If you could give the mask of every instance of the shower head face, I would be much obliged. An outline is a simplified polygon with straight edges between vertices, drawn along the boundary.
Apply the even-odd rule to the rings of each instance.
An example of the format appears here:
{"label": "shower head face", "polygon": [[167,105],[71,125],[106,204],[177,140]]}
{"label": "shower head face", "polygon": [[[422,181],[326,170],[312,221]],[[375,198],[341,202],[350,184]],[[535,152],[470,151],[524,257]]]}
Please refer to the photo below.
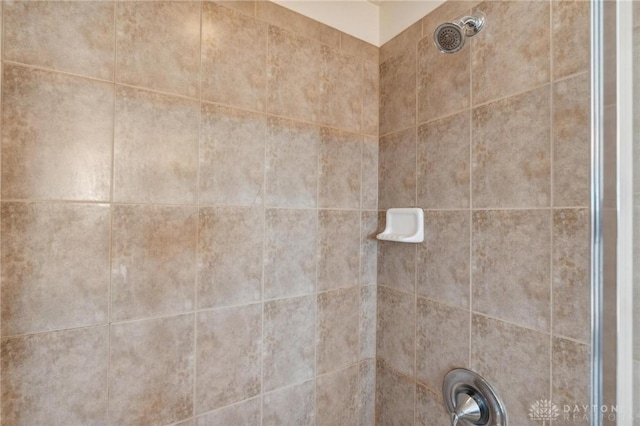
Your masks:
{"label": "shower head face", "polygon": [[434,40],[436,47],[441,51],[439,52],[450,54],[458,52],[464,45],[466,36],[463,28],[455,23],[444,23],[437,28],[434,33]]}

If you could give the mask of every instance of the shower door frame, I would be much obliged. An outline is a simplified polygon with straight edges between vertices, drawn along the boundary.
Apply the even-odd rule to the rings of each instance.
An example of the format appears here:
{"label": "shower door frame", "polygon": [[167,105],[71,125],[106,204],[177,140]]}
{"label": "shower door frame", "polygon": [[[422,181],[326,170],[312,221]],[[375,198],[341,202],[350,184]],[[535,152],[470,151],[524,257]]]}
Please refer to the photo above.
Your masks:
{"label": "shower door frame", "polygon": [[634,165],[633,116],[633,87],[640,82],[633,82],[633,25],[633,8],[632,1],[626,0],[617,0],[616,27],[617,69],[616,77],[617,121],[616,125],[617,143],[617,202],[618,220],[617,251],[617,356],[616,405],[621,418],[620,424],[633,423],[634,408],[633,403],[633,288],[633,263],[634,236],[633,210],[634,199],[633,176]]}
{"label": "shower door frame", "polygon": [[606,424],[631,425],[633,420],[633,261],[633,89],[633,15],[632,0],[591,0],[591,257],[591,377],[590,386],[592,414],[591,425],[600,426],[604,423],[599,411],[604,407],[616,410],[615,420]]}

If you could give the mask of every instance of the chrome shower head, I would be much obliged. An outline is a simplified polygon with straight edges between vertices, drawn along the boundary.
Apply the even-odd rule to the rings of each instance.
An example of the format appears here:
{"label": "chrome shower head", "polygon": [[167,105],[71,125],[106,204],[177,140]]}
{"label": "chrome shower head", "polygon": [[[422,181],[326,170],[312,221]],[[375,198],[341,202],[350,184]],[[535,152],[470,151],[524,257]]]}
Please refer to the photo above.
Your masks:
{"label": "chrome shower head", "polygon": [[482,12],[478,12],[470,16],[466,16],[452,22],[439,25],[434,33],[434,43],[440,52],[449,54],[457,52],[464,46],[466,38],[475,36],[484,26],[486,18]]}
{"label": "chrome shower head", "polygon": [[443,23],[434,31],[434,42],[439,50],[444,53],[454,53],[460,50],[464,46],[466,37],[461,27],[454,23]]}

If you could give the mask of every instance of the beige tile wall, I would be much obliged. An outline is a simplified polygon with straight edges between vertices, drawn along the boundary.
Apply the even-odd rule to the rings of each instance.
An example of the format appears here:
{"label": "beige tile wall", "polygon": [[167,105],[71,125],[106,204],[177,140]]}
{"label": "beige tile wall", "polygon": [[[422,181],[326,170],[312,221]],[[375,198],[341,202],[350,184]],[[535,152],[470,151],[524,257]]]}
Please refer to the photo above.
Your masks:
{"label": "beige tile wall", "polygon": [[[415,206],[425,209],[425,242],[416,246],[380,242],[378,253],[377,377],[377,422],[381,425],[450,425],[440,397],[445,372],[456,367],[472,368],[491,381],[504,399],[512,425],[535,425],[528,417],[530,403],[547,398],[558,404],[589,404],[589,93],[589,31],[574,31],[576,25],[589,26],[589,4],[583,1],[538,1],[472,2],[449,1],[380,48],[380,139],[379,192],[380,208]],[[477,10],[487,14],[486,28],[455,55],[441,55],[432,43],[433,30],[440,24]],[[571,424],[562,417],[557,424]]]}
{"label": "beige tile wall", "polygon": [[375,393],[377,246],[374,237],[378,226],[378,48],[268,2],[75,2],[4,2],[1,168],[1,421],[7,425],[64,424],[168,424],[193,425],[374,424]]}

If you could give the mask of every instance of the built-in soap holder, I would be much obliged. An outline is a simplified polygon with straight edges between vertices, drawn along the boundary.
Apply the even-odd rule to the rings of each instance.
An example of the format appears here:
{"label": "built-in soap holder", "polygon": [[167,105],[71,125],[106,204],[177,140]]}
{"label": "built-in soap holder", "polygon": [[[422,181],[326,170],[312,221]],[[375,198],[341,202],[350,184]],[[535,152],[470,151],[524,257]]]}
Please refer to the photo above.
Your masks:
{"label": "built-in soap holder", "polygon": [[420,243],[424,241],[424,214],[422,209],[418,208],[393,208],[386,211],[386,225],[384,231],[377,235],[377,239],[381,240],[398,242],[413,243]]}

